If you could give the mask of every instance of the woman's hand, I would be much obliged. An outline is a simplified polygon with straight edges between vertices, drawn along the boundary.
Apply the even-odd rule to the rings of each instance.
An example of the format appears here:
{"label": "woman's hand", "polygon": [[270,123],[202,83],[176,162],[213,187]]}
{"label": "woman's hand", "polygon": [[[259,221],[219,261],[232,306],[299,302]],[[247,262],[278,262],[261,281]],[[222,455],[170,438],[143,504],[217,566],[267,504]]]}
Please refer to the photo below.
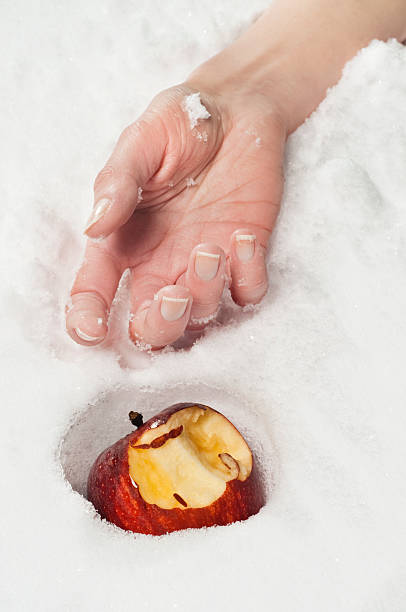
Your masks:
{"label": "woman's hand", "polygon": [[[281,198],[283,152],[286,135],[300,125],[322,100],[328,87],[336,82],[346,61],[373,38],[406,40],[406,6],[403,0],[275,0],[270,8],[234,43],[197,69],[184,84],[164,92],[155,99],[142,117],[123,132],[113,153],[95,181],[95,206],[86,233],[93,240],[88,241],[85,257],[72,289],[72,304],[67,313],[67,329],[74,340],[83,345],[96,345],[107,335],[108,313],[121,276],[127,267],[131,272],[131,318],[129,329],[132,340],[158,348],[175,341],[188,328],[199,328],[216,315],[225,280],[229,277],[232,296],[239,305],[259,303],[267,288],[265,258],[266,246],[278,212]],[[195,125],[184,104],[199,92],[206,111]]]}
{"label": "woman's hand", "polygon": [[258,303],[267,291],[265,256],[268,239],[277,215],[282,191],[283,150],[286,134],[280,115],[262,95],[247,99],[237,96],[230,100],[200,91],[200,100],[211,117],[199,119],[193,128],[193,117],[187,110],[187,102],[200,106],[197,88],[185,84],[160,93],[140,119],[124,130],[111,157],[95,181],[95,206],[86,231],[89,238],[84,259],[72,289],[72,304],[67,313],[67,329],[73,339],[82,345],[96,345],[104,339],[108,330],[108,312],[125,268],[131,271],[131,318],[128,331],[134,341],[157,348],[173,343],[185,330],[201,328],[216,315],[225,283],[229,278],[232,297],[240,305]]}

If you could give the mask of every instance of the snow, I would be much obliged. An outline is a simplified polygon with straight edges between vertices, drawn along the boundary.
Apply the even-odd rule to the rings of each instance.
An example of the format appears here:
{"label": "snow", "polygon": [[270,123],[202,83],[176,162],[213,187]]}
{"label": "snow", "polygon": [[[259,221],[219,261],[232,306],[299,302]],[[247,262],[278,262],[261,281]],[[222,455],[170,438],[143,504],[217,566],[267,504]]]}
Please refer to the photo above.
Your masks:
{"label": "snow", "polygon": [[196,92],[187,96],[185,96],[182,102],[182,107],[183,111],[187,113],[189,118],[190,126],[191,131],[197,125],[199,120],[202,120],[210,118],[210,114],[202,103],[200,97],[200,92]]}
{"label": "snow", "polygon": [[[188,350],[167,349],[155,355],[135,350],[127,338],[126,277],[114,310],[111,339],[106,346],[90,349],[73,344],[64,331],[64,310],[70,285],[83,250],[82,229],[90,211],[92,182],[124,126],[136,117],[159,90],[182,80],[194,67],[230,41],[268,2],[225,0],[215,5],[205,0],[171,3],[90,1],[75,10],[70,3],[43,1],[39,12],[35,3],[3,2],[1,28],[2,53],[1,148],[0,182],[2,186],[1,249],[1,376],[2,420],[0,446],[2,493],[0,608],[9,611],[121,611],[133,607],[142,612],[271,609],[279,611],[394,612],[406,610],[406,447],[405,443],[406,271],[406,79],[406,49],[395,42],[371,44],[347,66],[342,80],[308,121],[289,139],[283,209],[272,241],[269,262],[270,290],[261,307],[240,310],[226,300],[216,324]],[[177,400],[206,402],[221,410],[240,427],[259,455],[272,492],[264,509],[246,522],[226,527],[176,533],[158,538],[128,534],[100,520],[82,494],[87,471],[97,452],[131,430],[127,411],[137,409],[146,417]]]}

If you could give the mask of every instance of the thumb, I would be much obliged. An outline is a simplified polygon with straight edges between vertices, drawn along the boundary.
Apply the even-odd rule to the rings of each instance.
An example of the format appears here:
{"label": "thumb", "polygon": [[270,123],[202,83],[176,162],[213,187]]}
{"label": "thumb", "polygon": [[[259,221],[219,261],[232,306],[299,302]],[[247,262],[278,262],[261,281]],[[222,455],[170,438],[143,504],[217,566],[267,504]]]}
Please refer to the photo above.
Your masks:
{"label": "thumb", "polygon": [[125,128],[120,137],[111,156],[104,167],[99,173],[94,184],[94,207],[84,232],[90,238],[97,238],[106,237],[125,223],[131,216],[142,197],[142,191],[143,187],[159,168],[163,158],[167,142],[167,133],[158,117],[146,120],[142,118]]}

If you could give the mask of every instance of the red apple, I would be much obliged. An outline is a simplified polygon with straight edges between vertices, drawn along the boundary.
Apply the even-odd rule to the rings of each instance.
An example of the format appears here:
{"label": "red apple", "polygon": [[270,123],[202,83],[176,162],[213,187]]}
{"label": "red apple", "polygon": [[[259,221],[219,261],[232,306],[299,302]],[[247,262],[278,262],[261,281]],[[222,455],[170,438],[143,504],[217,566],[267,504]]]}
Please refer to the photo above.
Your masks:
{"label": "red apple", "polygon": [[190,403],[180,403],[169,407],[103,452],[95,461],[88,478],[88,497],[102,517],[124,529],[141,533],[159,535],[181,529],[227,524],[245,519],[259,511],[265,500],[263,485],[253,461],[252,452],[241,434],[225,416],[208,406]]}

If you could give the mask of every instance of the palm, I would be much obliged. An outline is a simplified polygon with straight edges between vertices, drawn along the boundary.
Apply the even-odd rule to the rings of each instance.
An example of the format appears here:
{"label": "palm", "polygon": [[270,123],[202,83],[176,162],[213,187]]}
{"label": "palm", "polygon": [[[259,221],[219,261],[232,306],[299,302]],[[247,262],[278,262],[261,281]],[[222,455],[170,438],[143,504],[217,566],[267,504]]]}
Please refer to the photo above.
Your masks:
{"label": "palm", "polygon": [[[278,210],[282,187],[282,166],[284,133],[275,117],[262,115],[261,103],[253,102],[237,111],[209,99],[210,119],[199,122],[192,130],[187,114],[182,111],[182,98],[191,91],[181,87],[165,92],[155,100],[140,120],[123,132],[110,161],[96,179],[95,188],[96,197],[112,198],[116,203],[102,220],[96,222],[109,236],[100,242],[89,241],[84,262],[77,276],[72,292],[75,308],[68,313],[68,331],[77,342],[96,343],[102,338],[94,321],[102,322],[103,334],[107,332],[105,307],[111,304],[120,277],[126,268],[131,269],[131,296],[133,317],[130,332],[133,337],[144,339],[153,346],[168,344],[181,335],[185,327],[198,327],[215,313],[221,296],[227,264],[234,299],[241,304],[258,302],[266,290],[266,272],[263,256]],[[161,305],[163,291],[173,303],[189,302],[182,319],[161,321],[164,316],[153,301],[154,295]],[[220,258],[215,279],[203,283],[195,268],[196,252],[208,263],[211,258]],[[234,246],[238,232],[244,240],[255,240],[255,256],[247,265],[240,262]],[[142,186],[142,199],[137,203],[138,188]]]}
{"label": "palm", "polygon": [[[211,160],[209,151],[205,160],[206,145],[198,141],[198,150],[187,165],[183,166],[172,186],[159,181],[145,187],[142,201],[128,222],[106,241],[106,246],[120,261],[123,268],[131,267],[139,275],[161,276],[173,284],[185,270],[190,252],[195,245],[202,242],[215,242],[227,253],[231,234],[239,227],[247,227],[253,230],[262,245],[266,245],[277,214],[282,186],[281,157],[275,154],[275,141],[280,138],[272,124],[265,135],[260,138],[250,130],[249,117],[244,117],[224,138]],[[190,132],[191,147],[196,148],[196,137]],[[192,177],[196,184],[188,186],[187,181]],[[173,126],[174,135],[168,137],[177,137],[177,127]]]}

